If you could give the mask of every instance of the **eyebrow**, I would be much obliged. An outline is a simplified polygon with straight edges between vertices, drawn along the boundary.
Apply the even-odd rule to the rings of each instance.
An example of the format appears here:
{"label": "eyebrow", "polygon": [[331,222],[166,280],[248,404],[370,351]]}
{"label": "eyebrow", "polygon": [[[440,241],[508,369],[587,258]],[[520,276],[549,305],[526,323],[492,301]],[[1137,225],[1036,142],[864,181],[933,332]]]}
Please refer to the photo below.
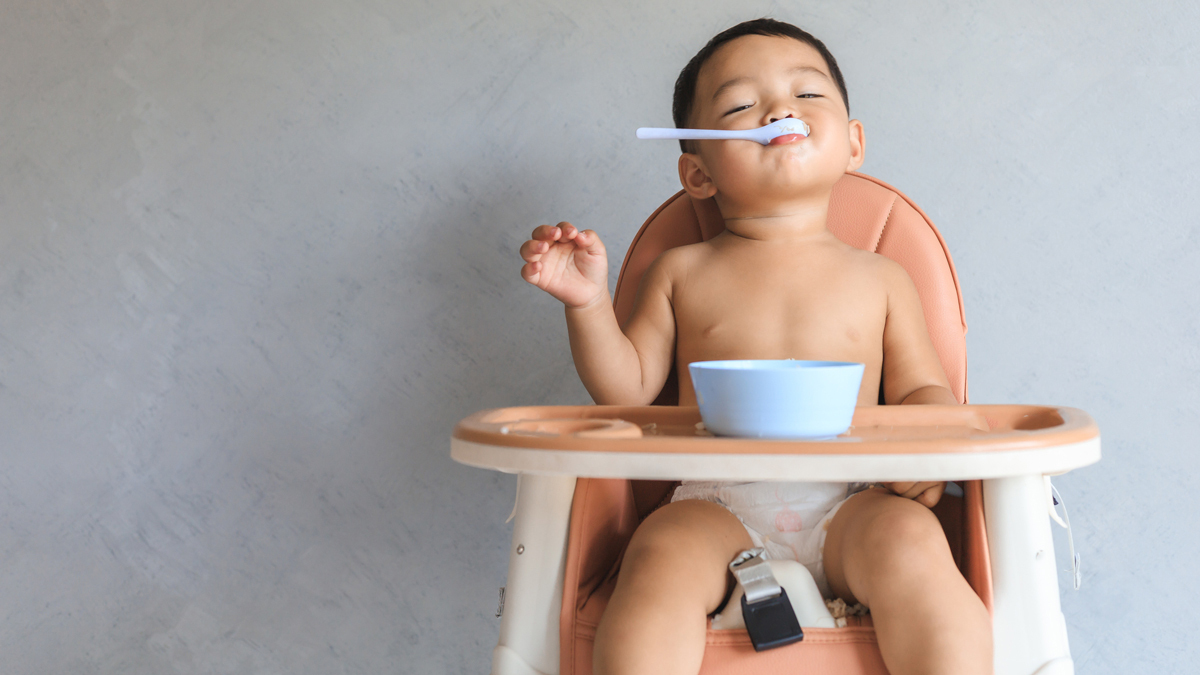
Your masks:
{"label": "eyebrow", "polygon": [[[716,100],[719,95],[727,89],[753,79],[748,76],[740,76],[729,80],[721,84],[715,91],[711,100]],[[805,72],[810,72],[821,76],[827,80],[831,81],[829,76],[819,69],[811,66],[798,66],[789,70],[788,73]]]}

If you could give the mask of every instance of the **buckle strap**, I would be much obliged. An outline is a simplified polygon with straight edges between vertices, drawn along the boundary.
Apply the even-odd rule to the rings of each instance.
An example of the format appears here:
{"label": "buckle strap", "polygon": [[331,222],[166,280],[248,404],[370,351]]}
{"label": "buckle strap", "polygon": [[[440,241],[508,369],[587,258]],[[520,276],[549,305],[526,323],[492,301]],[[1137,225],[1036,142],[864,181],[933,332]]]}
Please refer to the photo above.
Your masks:
{"label": "buckle strap", "polygon": [[759,547],[743,551],[728,564],[730,570],[743,588],[747,604],[752,604],[778,596],[782,593],[782,589],[772,573],[771,568],[763,556],[765,552],[764,548]]}

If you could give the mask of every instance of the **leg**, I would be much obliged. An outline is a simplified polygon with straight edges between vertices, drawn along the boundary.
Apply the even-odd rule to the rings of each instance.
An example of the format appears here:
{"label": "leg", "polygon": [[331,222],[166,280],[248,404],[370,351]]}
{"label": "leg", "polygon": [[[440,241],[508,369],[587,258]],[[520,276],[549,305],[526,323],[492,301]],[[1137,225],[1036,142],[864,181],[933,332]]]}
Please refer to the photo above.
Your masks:
{"label": "leg", "polygon": [[594,656],[594,672],[598,675],[630,673],[693,674],[698,673],[703,656],[708,614],[715,610],[728,592],[731,578],[727,565],[739,551],[752,547],[752,541],[739,520],[723,507],[710,502],[688,500],[671,503],[650,515],[637,529],[624,556],[616,586],[597,631]]}
{"label": "leg", "polygon": [[992,637],[989,613],[956,567],[938,519],[927,507],[876,488],[859,494],[847,501],[831,521],[824,554],[826,574],[833,592],[848,601],[859,601],[870,608],[877,633],[881,652],[888,669],[897,675],[923,673],[992,674]]}

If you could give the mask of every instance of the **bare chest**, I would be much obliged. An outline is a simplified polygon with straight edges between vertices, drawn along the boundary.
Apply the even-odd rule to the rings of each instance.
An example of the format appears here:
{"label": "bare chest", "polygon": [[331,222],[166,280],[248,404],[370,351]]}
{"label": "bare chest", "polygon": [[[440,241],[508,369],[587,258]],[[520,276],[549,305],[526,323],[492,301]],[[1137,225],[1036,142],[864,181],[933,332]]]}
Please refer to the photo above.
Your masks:
{"label": "bare chest", "polygon": [[728,359],[781,359],[852,360],[878,368],[882,358],[882,342],[887,306],[886,290],[872,279],[849,274],[761,270],[728,274],[718,269],[698,280],[693,276],[688,283],[677,289],[673,301],[677,330],[677,362],[681,367],[693,361]]}

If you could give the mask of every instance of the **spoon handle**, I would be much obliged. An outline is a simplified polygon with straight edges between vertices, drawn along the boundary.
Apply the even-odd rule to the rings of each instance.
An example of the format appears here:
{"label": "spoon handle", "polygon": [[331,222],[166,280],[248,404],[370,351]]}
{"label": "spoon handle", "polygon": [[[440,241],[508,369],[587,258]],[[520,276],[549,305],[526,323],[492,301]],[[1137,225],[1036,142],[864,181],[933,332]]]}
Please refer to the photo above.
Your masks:
{"label": "spoon handle", "polygon": [[755,130],[718,130],[696,129],[662,128],[637,128],[637,138],[642,139],[702,140],[718,139],[751,140],[755,139],[752,135]]}

